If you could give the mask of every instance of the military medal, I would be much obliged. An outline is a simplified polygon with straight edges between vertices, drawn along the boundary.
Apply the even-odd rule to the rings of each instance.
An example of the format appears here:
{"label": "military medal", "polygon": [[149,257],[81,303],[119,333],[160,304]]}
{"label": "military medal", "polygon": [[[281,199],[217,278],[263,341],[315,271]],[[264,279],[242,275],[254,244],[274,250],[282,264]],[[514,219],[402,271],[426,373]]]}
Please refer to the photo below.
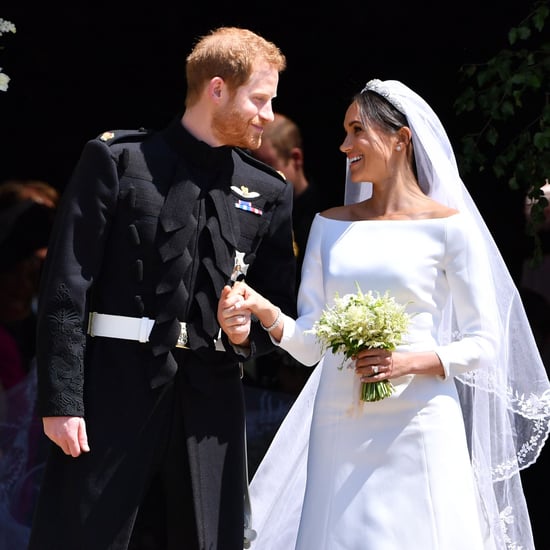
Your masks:
{"label": "military medal", "polygon": [[263,211],[259,208],[252,206],[251,202],[247,201],[239,200],[239,201],[235,203],[235,207],[240,209],[243,210],[251,212],[258,215],[263,215]]}
{"label": "military medal", "polygon": [[236,250],[235,255],[234,267],[230,279],[232,285],[235,281],[243,280],[247,272],[249,265],[244,262],[244,257],[245,253],[237,251]]}

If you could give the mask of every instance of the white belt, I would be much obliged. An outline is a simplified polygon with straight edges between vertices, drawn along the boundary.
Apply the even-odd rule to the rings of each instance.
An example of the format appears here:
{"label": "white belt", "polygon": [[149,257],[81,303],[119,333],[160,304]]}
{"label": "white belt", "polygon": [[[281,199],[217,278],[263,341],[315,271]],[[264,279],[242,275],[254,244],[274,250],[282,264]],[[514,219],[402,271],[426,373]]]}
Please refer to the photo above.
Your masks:
{"label": "white belt", "polygon": [[[88,334],[93,337],[98,336],[138,341],[142,343],[148,342],[151,331],[155,321],[146,317],[140,317],[142,318],[97,313],[92,311],[89,315]],[[176,347],[188,349],[188,336],[186,323],[180,321],[180,332]]]}

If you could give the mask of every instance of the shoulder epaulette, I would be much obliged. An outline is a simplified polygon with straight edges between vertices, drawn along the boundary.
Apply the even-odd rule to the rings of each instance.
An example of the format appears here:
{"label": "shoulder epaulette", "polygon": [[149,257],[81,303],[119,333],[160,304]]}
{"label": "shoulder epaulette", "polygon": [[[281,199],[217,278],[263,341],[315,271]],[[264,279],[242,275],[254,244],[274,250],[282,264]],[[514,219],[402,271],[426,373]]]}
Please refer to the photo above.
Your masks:
{"label": "shoulder epaulette", "polygon": [[114,151],[120,149],[117,156],[117,171],[120,179],[131,167],[131,172],[139,172],[141,177],[146,180],[146,174],[150,174],[142,154],[136,150],[140,148],[139,144],[154,132],[143,128],[130,130],[119,130],[105,131],[96,138],[110,147],[117,146],[112,149]]}
{"label": "shoulder epaulette", "polygon": [[286,182],[286,179],[283,173],[277,170],[265,163],[256,158],[247,151],[241,148],[235,147],[234,149],[244,161],[273,176],[274,176],[283,181]]}
{"label": "shoulder epaulette", "polygon": [[139,129],[123,130],[124,129],[105,131],[96,138],[109,145],[112,145],[116,143],[129,142],[136,142],[141,141],[151,134],[152,130],[140,128]]}

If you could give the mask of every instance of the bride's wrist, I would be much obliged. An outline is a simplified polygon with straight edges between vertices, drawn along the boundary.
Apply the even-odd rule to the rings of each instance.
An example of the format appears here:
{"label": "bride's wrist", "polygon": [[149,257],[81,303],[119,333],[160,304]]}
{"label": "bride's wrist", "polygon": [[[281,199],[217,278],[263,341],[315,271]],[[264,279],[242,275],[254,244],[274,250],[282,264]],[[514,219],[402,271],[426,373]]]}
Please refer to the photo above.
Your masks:
{"label": "bride's wrist", "polygon": [[282,318],[282,314],[281,309],[273,305],[269,310],[269,315],[267,314],[263,315],[263,320],[267,322],[265,324],[260,318],[260,324],[262,328],[268,332],[271,332],[277,328],[281,322]]}

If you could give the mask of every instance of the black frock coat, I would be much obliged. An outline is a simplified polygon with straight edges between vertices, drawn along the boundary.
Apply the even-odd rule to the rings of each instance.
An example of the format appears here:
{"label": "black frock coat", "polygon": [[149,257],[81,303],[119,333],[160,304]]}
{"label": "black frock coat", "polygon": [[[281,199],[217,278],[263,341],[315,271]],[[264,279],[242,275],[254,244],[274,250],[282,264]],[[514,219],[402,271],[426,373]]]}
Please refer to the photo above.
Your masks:
{"label": "black frock coat", "polygon": [[[91,450],[76,459],[66,455],[52,443],[33,524],[30,550],[96,550],[126,548],[136,510],[144,494],[153,469],[162,461],[173,414],[181,413],[188,456],[199,548],[233,550],[243,547],[243,472],[244,406],[239,355],[222,335],[225,351],[214,349],[221,332],[216,319],[217,300],[224,284],[230,279],[237,251],[244,253],[246,281],[290,314],[295,314],[295,261],[292,245],[292,189],[276,172],[235,147],[211,147],[193,138],[177,120],[160,133],[111,131],[87,143],[61,200],[42,278],[38,327],[38,407],[40,416],[84,416]],[[148,343],[86,335],[90,311],[156,320]],[[273,344],[255,320],[251,332],[251,358],[271,350]],[[188,323],[190,350],[175,348],[180,320]]]}

